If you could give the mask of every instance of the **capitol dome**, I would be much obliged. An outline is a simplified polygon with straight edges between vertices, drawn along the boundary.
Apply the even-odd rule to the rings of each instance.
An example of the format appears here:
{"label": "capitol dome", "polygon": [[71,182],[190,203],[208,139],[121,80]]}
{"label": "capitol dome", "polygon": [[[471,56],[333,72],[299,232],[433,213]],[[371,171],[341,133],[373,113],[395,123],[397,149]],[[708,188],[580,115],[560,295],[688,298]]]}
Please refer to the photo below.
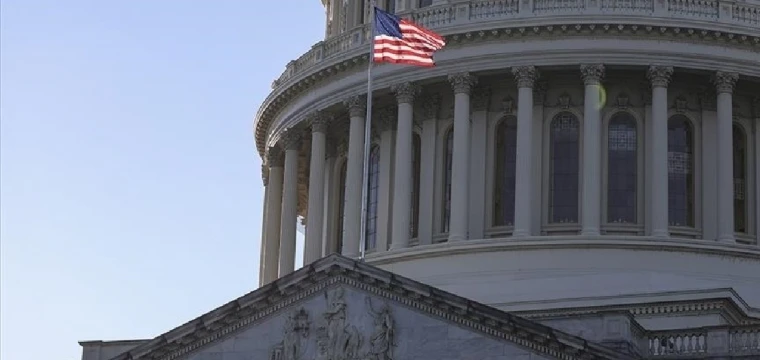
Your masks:
{"label": "capitol dome", "polygon": [[[760,349],[760,55],[760,0],[378,0],[378,6],[444,35],[447,45],[435,54],[436,67],[428,68],[389,64],[374,64],[371,120],[366,117],[370,1],[322,0],[326,10],[325,38],[288,65],[255,115],[254,132],[266,189],[262,241],[261,282],[262,286],[295,271],[297,220],[305,225],[304,266],[335,252],[451,293],[582,336],[591,332],[581,318],[613,312],[629,313],[648,343],[646,351],[656,357],[675,347],[685,356],[708,343],[718,331],[735,349]],[[368,171],[366,214],[362,213],[364,125],[372,126]],[[361,216],[366,216],[366,233],[361,237]]]}

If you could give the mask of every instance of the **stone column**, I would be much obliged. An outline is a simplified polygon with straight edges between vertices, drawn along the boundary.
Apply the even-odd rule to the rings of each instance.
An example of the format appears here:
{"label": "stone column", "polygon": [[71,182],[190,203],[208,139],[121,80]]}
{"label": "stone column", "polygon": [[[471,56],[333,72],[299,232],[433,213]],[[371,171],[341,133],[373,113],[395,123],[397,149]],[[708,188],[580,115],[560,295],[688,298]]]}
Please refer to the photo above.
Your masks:
{"label": "stone column", "polygon": [[410,234],[412,182],[413,132],[413,101],[419,90],[414,84],[408,82],[392,86],[392,90],[396,96],[398,108],[395,160],[394,183],[393,187],[394,191],[393,200],[391,249],[399,249],[408,247]]}
{"label": "stone column", "polygon": [[306,233],[304,248],[304,265],[310,264],[321,257],[321,242],[323,230],[323,195],[325,176],[324,178],[326,147],[326,135],[328,123],[328,118],[322,114],[315,114],[311,119],[312,134],[309,185],[309,197],[308,201]]}
{"label": "stone column", "polygon": [[267,166],[264,164],[261,165],[262,176],[262,180],[265,191],[264,192],[264,196],[262,214],[262,223],[261,230],[260,243],[259,279],[258,283],[261,287],[264,283],[264,270],[265,262],[264,262],[266,250],[265,244],[267,223],[267,214],[266,207],[268,203],[269,192]]}
{"label": "stone column", "polygon": [[716,131],[717,143],[717,195],[718,241],[731,243],[735,243],[734,230],[734,194],[733,171],[733,119],[732,94],[736,83],[739,77],[738,73],[733,73],[718,71],[715,75],[714,80],[717,92],[717,127]]}
{"label": "stone column", "polygon": [[673,72],[673,68],[664,66],[650,66],[647,74],[652,86],[652,124],[651,139],[652,157],[649,163],[649,168],[652,172],[652,188],[650,201],[652,213],[652,236],[660,238],[669,238],[668,199],[668,115],[667,111],[668,85]]}
{"label": "stone column", "polygon": [[379,172],[377,212],[376,245],[375,252],[383,252],[388,250],[392,235],[392,207],[394,196],[393,186],[394,176],[394,165],[396,128],[398,113],[395,105],[378,109],[374,112],[378,115],[373,120],[373,124],[380,135],[380,155]]}
{"label": "stone column", "polygon": [[532,201],[533,187],[532,173],[534,158],[532,149],[533,129],[533,88],[538,76],[538,72],[534,66],[512,67],[512,72],[516,79],[518,90],[517,125],[516,164],[515,195],[515,213],[513,237],[531,236],[532,216],[534,206]]}
{"label": "stone column", "polygon": [[342,254],[349,257],[356,257],[360,256],[361,226],[361,203],[362,193],[364,140],[366,109],[366,96],[358,96],[345,100],[344,105],[349,109],[350,124],[346,176],[344,232]]}
{"label": "stone column", "polygon": [[335,205],[337,202],[334,198],[339,195],[336,191],[336,187],[335,182],[338,181],[335,176],[335,166],[337,158],[336,154],[337,150],[334,138],[327,138],[326,157],[324,169],[324,191],[322,196],[323,200],[323,224],[322,247],[322,256],[327,256],[333,252],[331,246],[335,232],[334,219],[336,212]]}
{"label": "stone column", "polygon": [[419,208],[418,239],[420,245],[427,245],[432,243],[435,206],[435,186],[432,186],[435,182],[436,145],[438,117],[441,102],[439,96],[435,95],[429,95],[422,100],[423,115],[420,156],[420,177]]}
{"label": "stone column", "polygon": [[600,235],[601,203],[601,125],[601,88],[600,83],[605,73],[605,67],[599,63],[594,65],[581,65],[580,70],[585,85],[584,106],[583,141],[582,152],[583,160],[582,207],[582,227],[581,234],[587,236],[596,236]]}
{"label": "stone column", "polygon": [[451,198],[449,233],[448,242],[455,242],[467,239],[468,217],[468,188],[470,121],[470,93],[478,81],[471,73],[460,73],[448,76],[454,92],[454,121]]}
{"label": "stone column", "polygon": [[298,183],[298,163],[300,140],[300,134],[294,129],[288,129],[281,139],[285,153],[285,159],[281,216],[280,237],[279,272],[279,277],[284,276],[294,271],[297,223]]}
{"label": "stone column", "polygon": [[270,147],[267,153],[267,163],[269,167],[269,177],[267,189],[266,216],[267,221],[265,242],[264,249],[264,259],[262,285],[272,282],[278,278],[278,266],[280,246],[280,231],[283,183],[283,162],[281,150],[277,147]]}

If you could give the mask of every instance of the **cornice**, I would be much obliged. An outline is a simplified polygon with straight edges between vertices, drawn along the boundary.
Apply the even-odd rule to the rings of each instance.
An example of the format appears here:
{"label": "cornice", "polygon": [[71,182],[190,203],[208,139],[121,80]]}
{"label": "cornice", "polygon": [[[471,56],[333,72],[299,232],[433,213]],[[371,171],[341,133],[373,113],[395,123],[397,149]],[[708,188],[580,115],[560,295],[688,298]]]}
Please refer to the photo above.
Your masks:
{"label": "cornice", "polygon": [[[658,40],[674,40],[684,42],[708,44],[735,47],[752,51],[760,51],[760,36],[753,36],[729,31],[707,30],[697,28],[674,26],[619,24],[580,24],[575,22],[536,26],[525,26],[472,31],[450,34],[445,37],[449,47],[457,47],[472,43],[488,41],[503,41],[507,40],[524,41],[531,39],[546,38],[592,37],[597,39],[603,36]],[[361,45],[329,60],[325,60],[323,66],[313,65],[314,71],[297,75],[278,85],[262,104],[256,116],[254,132],[259,153],[263,155],[265,148],[266,136],[272,121],[283,108],[294,98],[321,82],[362,65],[366,65],[368,57]],[[342,60],[339,56],[346,56]]]}
{"label": "cornice", "polygon": [[472,330],[486,336],[507,341],[560,360],[632,359],[627,356],[589,342],[583,339],[443,291],[354,260],[333,254],[226,304],[204,315],[163,334],[132,350],[117,356],[112,360],[172,360],[181,358],[204,347],[233,335],[251,325],[259,323],[282,312],[297,303],[337,286],[347,286],[370,293],[431,316]]}

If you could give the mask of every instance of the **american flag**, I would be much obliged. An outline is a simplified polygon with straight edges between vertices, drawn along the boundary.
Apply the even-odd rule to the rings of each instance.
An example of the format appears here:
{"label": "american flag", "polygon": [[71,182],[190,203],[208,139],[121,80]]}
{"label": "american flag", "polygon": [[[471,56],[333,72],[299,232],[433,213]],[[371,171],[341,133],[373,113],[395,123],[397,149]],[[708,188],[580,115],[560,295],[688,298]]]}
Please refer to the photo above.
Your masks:
{"label": "american flag", "polygon": [[381,62],[405,64],[430,67],[435,65],[433,58],[434,52],[444,47],[445,42],[442,36],[430,30],[375,7],[374,55],[374,62]]}

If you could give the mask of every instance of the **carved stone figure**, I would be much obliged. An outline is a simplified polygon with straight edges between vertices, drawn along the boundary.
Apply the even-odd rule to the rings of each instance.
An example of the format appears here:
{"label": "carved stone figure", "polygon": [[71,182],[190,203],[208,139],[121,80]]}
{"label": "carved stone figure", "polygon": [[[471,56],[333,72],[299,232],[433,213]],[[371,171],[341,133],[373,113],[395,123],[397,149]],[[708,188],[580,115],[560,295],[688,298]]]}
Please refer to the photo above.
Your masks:
{"label": "carved stone figure", "polygon": [[374,331],[370,338],[370,346],[368,358],[374,360],[393,360],[393,349],[395,345],[394,340],[394,323],[391,314],[390,308],[387,304],[383,304],[379,311],[374,311],[371,300],[368,296],[366,302],[370,312],[374,319]]}
{"label": "carved stone figure", "polygon": [[302,339],[306,339],[309,334],[309,327],[310,325],[308,313],[302,308],[286,318],[284,329],[283,341],[276,345],[274,347],[270,353],[270,360],[300,360],[303,355]]}
{"label": "carved stone figure", "polygon": [[344,298],[344,289],[338,288],[328,297],[328,304],[327,309],[323,315],[327,324],[326,328],[327,332],[327,358],[334,360],[354,360],[357,356],[362,344],[362,340],[361,335],[355,326],[346,324],[346,319],[347,315],[346,311],[347,305]]}

